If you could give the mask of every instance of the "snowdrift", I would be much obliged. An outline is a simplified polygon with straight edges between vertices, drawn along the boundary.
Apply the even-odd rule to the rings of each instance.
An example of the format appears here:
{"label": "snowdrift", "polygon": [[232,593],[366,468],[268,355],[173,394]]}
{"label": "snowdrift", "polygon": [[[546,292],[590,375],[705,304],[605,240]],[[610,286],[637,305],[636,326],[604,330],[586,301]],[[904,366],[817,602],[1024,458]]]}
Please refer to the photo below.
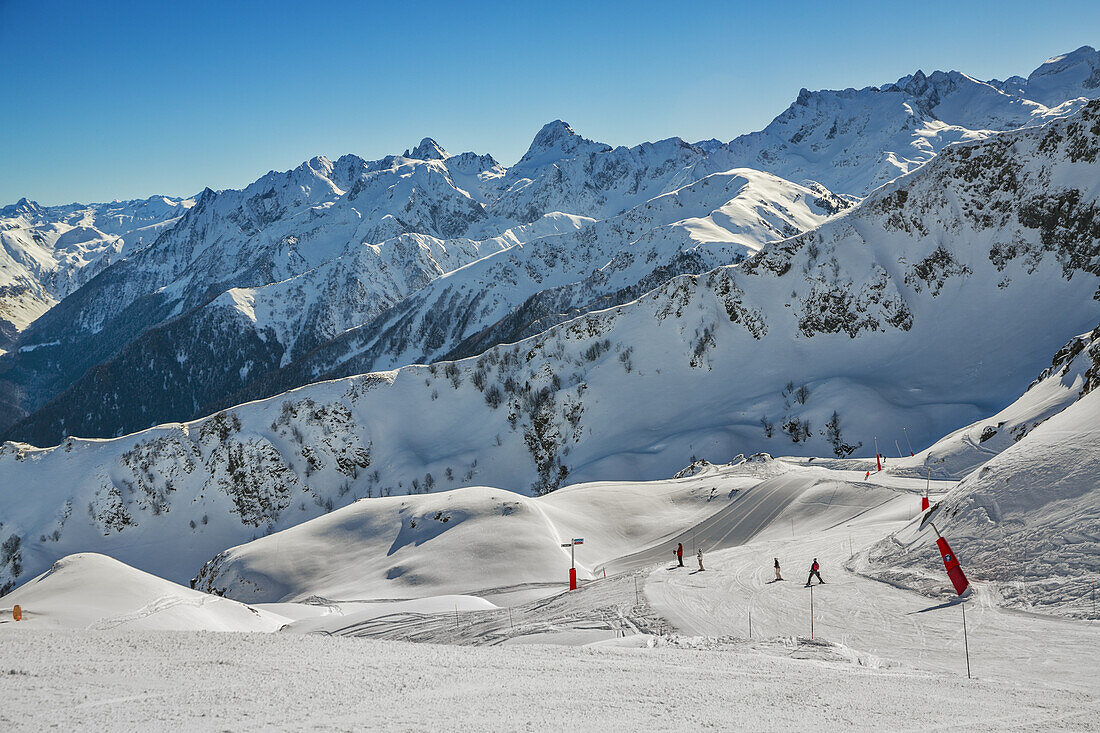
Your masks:
{"label": "snowdrift", "polygon": [[[66,557],[56,562],[51,569],[4,597],[3,619],[14,624],[8,629],[41,628],[117,629],[138,630],[274,631],[290,621],[278,615],[249,607],[240,603],[189,589],[135,569],[104,555],[85,553]],[[17,624],[11,621],[13,605],[21,605],[24,619]]]}

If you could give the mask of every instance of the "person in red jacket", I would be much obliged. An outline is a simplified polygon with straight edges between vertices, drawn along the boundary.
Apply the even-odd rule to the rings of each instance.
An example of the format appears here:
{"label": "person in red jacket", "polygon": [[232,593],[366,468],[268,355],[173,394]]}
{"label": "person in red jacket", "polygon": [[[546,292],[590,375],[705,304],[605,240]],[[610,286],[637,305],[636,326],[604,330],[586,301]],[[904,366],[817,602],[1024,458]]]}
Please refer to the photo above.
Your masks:
{"label": "person in red jacket", "polygon": [[675,553],[680,567],[684,567],[683,558],[683,547],[682,543],[678,543]]}
{"label": "person in red jacket", "polygon": [[816,557],[814,559],[810,571],[806,586],[810,586],[812,580],[815,574],[821,585],[825,583],[821,577],[819,570],[819,564]]}

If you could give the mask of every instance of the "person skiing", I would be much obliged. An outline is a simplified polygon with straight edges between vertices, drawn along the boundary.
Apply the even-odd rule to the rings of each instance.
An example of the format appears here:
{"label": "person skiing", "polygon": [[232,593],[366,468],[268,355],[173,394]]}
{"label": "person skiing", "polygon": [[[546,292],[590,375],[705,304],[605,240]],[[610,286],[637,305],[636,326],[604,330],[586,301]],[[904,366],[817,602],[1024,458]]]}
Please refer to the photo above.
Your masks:
{"label": "person skiing", "polygon": [[825,583],[821,577],[819,570],[820,567],[816,557],[814,559],[810,571],[806,586],[809,587],[815,574],[821,585]]}
{"label": "person skiing", "polygon": [[683,558],[683,547],[682,543],[678,543],[678,545],[675,551],[675,555],[677,558],[680,567],[684,567]]}
{"label": "person skiing", "polygon": [[774,562],[775,580],[778,581],[782,581],[780,564],[778,558],[774,558]]}
{"label": "person skiing", "polygon": [[697,552],[697,556],[699,567],[699,571],[704,571],[703,562],[703,555],[700,547]]}

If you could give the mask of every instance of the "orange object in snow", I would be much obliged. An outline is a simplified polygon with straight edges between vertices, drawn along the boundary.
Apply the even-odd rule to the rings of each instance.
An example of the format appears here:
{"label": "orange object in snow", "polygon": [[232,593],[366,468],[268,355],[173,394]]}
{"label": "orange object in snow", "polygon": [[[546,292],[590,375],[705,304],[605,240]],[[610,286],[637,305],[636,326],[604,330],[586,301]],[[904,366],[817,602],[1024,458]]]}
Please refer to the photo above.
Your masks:
{"label": "orange object in snow", "polygon": [[13,618],[16,622],[22,620],[22,610],[20,605],[14,605],[12,612]]}
{"label": "orange object in snow", "polygon": [[924,511],[928,509],[930,505],[930,502],[928,496],[923,496],[921,504],[921,510]]}

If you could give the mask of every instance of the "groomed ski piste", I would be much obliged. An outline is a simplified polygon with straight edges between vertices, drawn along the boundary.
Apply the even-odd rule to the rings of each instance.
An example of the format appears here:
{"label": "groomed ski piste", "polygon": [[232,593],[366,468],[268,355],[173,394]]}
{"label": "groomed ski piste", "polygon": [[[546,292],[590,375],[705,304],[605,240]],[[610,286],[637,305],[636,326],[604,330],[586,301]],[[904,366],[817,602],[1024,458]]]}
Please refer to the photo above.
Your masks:
{"label": "groomed ski piste", "polygon": [[[190,590],[93,553],[70,556],[4,598],[0,627],[0,670],[6,677],[0,720],[7,728],[172,729],[191,727],[244,730],[269,728],[388,729],[642,728],[854,729],[1093,730],[1100,728],[1100,623],[1077,585],[1097,575],[1096,534],[1099,391],[1073,402],[1082,381],[1075,376],[1060,393],[1042,381],[1002,414],[1041,423],[1015,444],[986,448],[965,438],[980,423],[953,434],[915,457],[889,459],[880,472],[874,461],[740,456],[723,466],[698,461],[667,481],[579,484],[535,499],[498,488],[472,487],[434,494],[361,500],[327,515],[223,552],[204,566]],[[973,528],[968,496],[1002,501],[1000,522],[1019,523],[1008,491],[981,483],[1006,465],[1019,475],[1044,476],[1029,489],[1027,511],[1041,517],[1078,516],[1078,538],[1031,525],[1042,540],[1083,547],[1088,567],[1065,567],[1028,590],[1054,599],[1044,605],[1004,593],[1015,581],[987,580],[999,571],[978,550],[1004,530]],[[919,530],[924,491],[943,516],[939,529],[950,537],[973,583],[964,601],[955,600],[929,530]],[[825,585],[814,584],[812,630],[807,570],[816,557]],[[569,544],[574,538],[580,588],[568,591]],[[1021,567],[1005,546],[1003,567]],[[684,568],[674,558],[676,543],[684,544]],[[773,558],[780,560],[784,581],[774,580]],[[948,474],[975,465],[962,481]],[[22,608],[23,621],[12,621],[12,605]],[[695,550],[702,549],[705,571],[699,571]]]}

